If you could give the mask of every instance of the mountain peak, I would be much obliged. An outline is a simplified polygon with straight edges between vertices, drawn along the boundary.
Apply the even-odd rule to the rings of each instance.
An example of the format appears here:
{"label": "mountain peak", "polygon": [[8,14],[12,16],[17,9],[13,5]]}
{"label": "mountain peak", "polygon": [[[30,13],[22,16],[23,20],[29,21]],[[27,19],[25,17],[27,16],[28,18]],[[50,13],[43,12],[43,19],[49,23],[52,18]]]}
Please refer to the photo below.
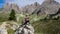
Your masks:
{"label": "mountain peak", "polygon": [[56,1],[54,0],[44,0],[47,1]]}
{"label": "mountain peak", "polygon": [[9,10],[14,9],[17,13],[21,13],[22,10],[23,9],[16,4],[13,4],[7,3],[4,5],[4,9],[2,10],[7,11],[11,11]]}
{"label": "mountain peak", "polygon": [[46,0],[41,4],[46,5],[59,5],[59,3],[57,1],[53,0]]}
{"label": "mountain peak", "polygon": [[35,2],[34,5],[36,6],[41,5],[37,2]]}
{"label": "mountain peak", "polygon": [[[59,8],[60,5],[57,1],[53,0],[45,0],[42,4],[41,6],[45,8],[43,8],[44,12],[46,9],[46,13],[49,14],[55,14],[58,10],[60,7]],[[44,11],[44,9],[45,9],[45,10]]]}

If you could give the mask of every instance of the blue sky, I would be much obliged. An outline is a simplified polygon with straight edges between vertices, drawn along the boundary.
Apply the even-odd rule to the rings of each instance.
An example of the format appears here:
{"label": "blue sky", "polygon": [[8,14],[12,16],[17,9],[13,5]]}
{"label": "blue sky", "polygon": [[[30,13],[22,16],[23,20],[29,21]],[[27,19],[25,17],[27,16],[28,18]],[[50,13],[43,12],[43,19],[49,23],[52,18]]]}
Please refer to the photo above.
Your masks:
{"label": "blue sky", "polygon": [[5,0],[0,0],[0,8],[2,8],[5,2]]}
{"label": "blue sky", "polygon": [[[0,0],[0,8],[2,8],[6,2],[13,3],[17,4],[17,5],[22,7],[28,4],[33,4],[31,3],[37,2],[41,4],[44,0]],[[60,0],[56,0],[56,1],[60,3]]]}

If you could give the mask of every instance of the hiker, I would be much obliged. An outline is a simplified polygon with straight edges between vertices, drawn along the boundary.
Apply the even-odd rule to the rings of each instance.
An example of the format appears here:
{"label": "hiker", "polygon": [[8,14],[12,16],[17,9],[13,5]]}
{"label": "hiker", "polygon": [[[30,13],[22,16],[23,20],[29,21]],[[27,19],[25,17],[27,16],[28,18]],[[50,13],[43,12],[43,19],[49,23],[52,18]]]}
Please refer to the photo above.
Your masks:
{"label": "hiker", "polygon": [[31,25],[29,21],[29,16],[30,16],[27,12],[22,22],[21,28],[20,26],[18,29],[15,33],[16,34],[34,34],[34,29],[32,25]]}
{"label": "hiker", "polygon": [[29,14],[27,12],[23,20],[22,25],[22,26],[25,25],[30,24],[29,19]]}

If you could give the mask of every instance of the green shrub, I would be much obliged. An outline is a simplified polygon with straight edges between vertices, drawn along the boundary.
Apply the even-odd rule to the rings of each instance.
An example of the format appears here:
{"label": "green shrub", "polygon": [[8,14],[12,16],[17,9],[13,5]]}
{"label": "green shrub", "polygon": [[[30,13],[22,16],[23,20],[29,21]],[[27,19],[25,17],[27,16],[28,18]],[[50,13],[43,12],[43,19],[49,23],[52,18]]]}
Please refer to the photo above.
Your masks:
{"label": "green shrub", "polygon": [[15,17],[16,14],[14,9],[12,9],[10,15],[9,20],[13,20],[16,21],[16,15]]}

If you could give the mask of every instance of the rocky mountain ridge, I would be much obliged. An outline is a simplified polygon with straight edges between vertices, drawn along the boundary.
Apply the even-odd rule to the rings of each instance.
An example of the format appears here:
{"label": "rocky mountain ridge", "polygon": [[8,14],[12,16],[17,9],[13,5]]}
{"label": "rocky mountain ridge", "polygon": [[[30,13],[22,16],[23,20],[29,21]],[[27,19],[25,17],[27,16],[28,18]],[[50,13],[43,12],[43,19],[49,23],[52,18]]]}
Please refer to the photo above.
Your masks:
{"label": "rocky mountain ridge", "polygon": [[13,9],[17,12],[15,13],[21,13],[22,9],[21,7],[20,7],[16,4],[5,3],[4,7],[3,8],[0,12],[7,12],[5,11],[10,12],[11,12],[11,9]]}
{"label": "rocky mountain ridge", "polygon": [[55,14],[58,10],[60,8],[60,4],[54,0],[45,0],[41,5],[37,2],[35,2],[35,3],[30,5],[26,5],[26,6],[22,8],[20,7],[16,4],[12,4],[6,3],[4,6],[3,10],[1,12],[0,10],[0,14],[2,12],[8,11],[9,13],[11,9],[14,9],[17,13],[21,14],[22,12],[22,14],[29,13],[30,14],[35,13],[39,15],[50,14]]}

